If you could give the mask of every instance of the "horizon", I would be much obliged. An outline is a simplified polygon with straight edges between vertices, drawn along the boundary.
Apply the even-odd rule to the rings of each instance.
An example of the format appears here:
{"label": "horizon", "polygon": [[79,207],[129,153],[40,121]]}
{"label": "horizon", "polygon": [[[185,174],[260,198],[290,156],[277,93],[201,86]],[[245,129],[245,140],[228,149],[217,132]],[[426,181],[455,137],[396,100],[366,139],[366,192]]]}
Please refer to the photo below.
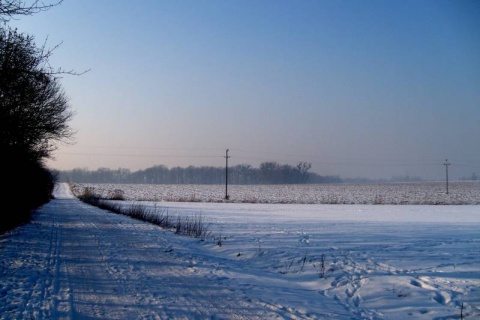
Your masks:
{"label": "horizon", "polygon": [[[436,182],[445,183],[446,179],[446,176],[439,179],[426,179],[421,176],[412,176],[408,175],[374,178],[370,178],[362,176],[350,177],[345,177],[338,174],[324,175],[309,169],[309,173],[322,177],[336,177],[340,179],[340,182],[328,182],[325,184],[338,183],[347,183],[352,182],[357,183],[393,182],[391,183],[399,182],[397,183]],[[225,165],[221,166],[208,165],[200,166],[191,165],[185,166],[169,166],[162,164],[157,164],[133,170],[128,168],[120,167],[114,168],[104,167],[100,167],[93,169],[86,167],[78,167],[70,169],[60,170],[61,169],[50,168],[50,170],[57,171],[61,173],[71,172],[77,170],[89,172],[97,172],[103,170],[111,171],[126,170],[130,173],[135,173],[141,171],[143,171],[157,167],[163,167],[167,170],[171,170],[176,168],[185,169],[191,167],[200,169],[205,168],[225,169]],[[472,176],[454,177],[449,176],[449,182],[462,181],[478,181],[479,179],[475,172]],[[239,166],[249,166],[254,169],[260,169],[260,166],[253,166],[247,163],[244,163],[227,167],[230,169]],[[269,161],[279,164],[280,166],[287,165],[274,161]]]}
{"label": "horizon", "polygon": [[8,25],[33,36],[37,44],[55,49],[50,59],[51,66],[88,73],[77,76],[65,76],[59,80],[75,113],[70,126],[77,132],[73,144],[59,143],[47,166],[60,170],[79,168],[125,168],[136,171],[162,162],[167,166],[223,166],[226,148],[231,150],[231,165],[248,163],[254,166],[266,161],[294,165],[301,161],[312,163],[312,173],[378,179],[399,176],[418,176],[428,180],[442,180],[445,175],[445,158],[450,164],[452,180],[480,174],[480,151],[478,147],[480,108],[480,2],[470,0],[458,2],[446,0],[370,2],[339,1],[141,1],[64,1],[47,11],[9,21]]}

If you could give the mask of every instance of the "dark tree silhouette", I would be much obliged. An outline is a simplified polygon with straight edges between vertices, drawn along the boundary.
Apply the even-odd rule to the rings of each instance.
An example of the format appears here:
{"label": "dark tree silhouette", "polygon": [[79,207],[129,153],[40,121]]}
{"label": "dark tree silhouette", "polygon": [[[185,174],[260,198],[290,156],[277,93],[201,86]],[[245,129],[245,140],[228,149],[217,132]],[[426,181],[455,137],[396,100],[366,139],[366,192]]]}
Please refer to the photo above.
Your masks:
{"label": "dark tree silhouette", "polygon": [[55,175],[44,166],[44,159],[50,157],[56,148],[55,143],[70,141],[74,133],[68,125],[73,115],[65,95],[59,83],[59,76],[68,73],[60,69],[54,70],[48,62],[53,50],[46,49],[45,45],[36,47],[33,37],[8,28],[5,23],[17,15],[29,15],[46,10],[60,3],[46,4],[40,1],[26,1],[0,0],[0,42],[0,146],[3,168],[2,181],[4,185],[2,195],[12,209],[0,215],[0,233],[29,221],[32,210],[49,201],[56,179]]}
{"label": "dark tree silhouette", "polygon": [[48,158],[55,149],[54,141],[67,141],[73,136],[73,132],[67,124],[74,114],[70,109],[67,99],[55,75],[49,66],[48,59],[51,53],[43,48],[37,48],[31,36],[19,33],[15,30],[0,29],[0,148],[12,155],[19,155],[26,156],[33,161],[40,161],[44,158]]}
{"label": "dark tree silhouette", "polygon": [[[60,181],[66,182],[87,183],[107,183],[160,184],[223,184],[225,180],[225,167],[212,167],[206,166],[198,167],[190,166],[186,168],[176,167],[170,169],[163,165],[158,165],[145,169],[132,172],[127,169],[116,169],[100,168],[94,171],[83,169],[76,169],[64,171],[57,171],[58,176]],[[281,165],[275,162],[265,162],[258,168],[254,168],[250,165],[244,164],[233,166],[229,168],[229,184],[241,184],[245,185],[266,184],[335,183],[339,183],[343,180],[338,176],[322,176],[312,172],[308,172],[311,166],[309,163],[301,162],[297,166]]]}

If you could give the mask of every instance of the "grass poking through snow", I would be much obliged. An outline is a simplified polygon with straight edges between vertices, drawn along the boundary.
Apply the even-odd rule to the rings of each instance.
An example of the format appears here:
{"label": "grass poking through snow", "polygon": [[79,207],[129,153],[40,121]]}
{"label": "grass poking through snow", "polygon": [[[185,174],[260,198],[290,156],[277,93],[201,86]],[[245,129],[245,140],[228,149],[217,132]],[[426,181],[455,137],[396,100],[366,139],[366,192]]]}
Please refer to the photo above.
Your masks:
{"label": "grass poking through snow", "polygon": [[209,228],[210,224],[206,222],[203,216],[198,214],[193,216],[178,216],[174,217],[170,216],[166,208],[157,209],[157,206],[153,210],[141,204],[133,204],[129,206],[123,206],[117,203],[110,201],[116,199],[105,199],[95,194],[93,190],[89,188],[86,188],[81,196],[77,196],[81,201],[111,212],[128,216],[135,219],[155,224],[165,229],[173,229],[176,234],[181,234],[190,236],[204,240],[211,235]]}

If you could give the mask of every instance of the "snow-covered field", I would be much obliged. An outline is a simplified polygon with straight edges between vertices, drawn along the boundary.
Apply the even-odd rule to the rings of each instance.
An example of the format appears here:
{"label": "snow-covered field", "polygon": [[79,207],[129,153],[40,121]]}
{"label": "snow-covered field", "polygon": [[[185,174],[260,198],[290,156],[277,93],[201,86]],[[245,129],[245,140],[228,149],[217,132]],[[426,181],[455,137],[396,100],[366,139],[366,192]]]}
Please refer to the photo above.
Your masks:
{"label": "snow-covered field", "polygon": [[[24,271],[24,264],[43,265],[34,259],[40,252],[27,255],[28,259],[19,259],[22,250],[39,247],[41,242],[0,238],[0,249],[8,254],[2,264],[0,302],[1,319],[17,318],[22,308],[34,314],[35,300],[57,291],[59,295],[52,308],[63,309],[60,313],[44,307],[43,313],[68,319],[79,318],[80,314],[98,318],[106,312],[119,319],[128,315],[137,315],[136,319],[165,318],[174,319],[458,319],[480,319],[480,205],[347,205],[259,203],[140,202],[154,212],[172,215],[203,216],[212,235],[203,240],[177,235],[170,231],[151,227],[118,215],[109,214],[103,218],[98,209],[90,209],[85,205],[78,209],[76,203],[59,199],[48,205],[57,206],[51,218],[35,223],[55,228],[64,225],[65,231],[45,231],[39,239],[56,238],[44,242],[51,252],[51,269],[65,277],[51,282],[33,280],[46,274],[48,270],[16,279],[15,267]],[[22,295],[16,288],[30,284],[36,287]],[[108,276],[116,279],[79,281],[87,277]],[[133,200],[117,202],[125,206],[140,203]],[[67,254],[69,250],[80,255],[81,261]],[[82,231],[75,228],[77,219],[81,221]],[[41,218],[50,212],[47,205]],[[94,250],[91,255],[81,250]],[[94,271],[88,270],[89,260]],[[69,207],[73,211],[62,215]],[[76,270],[82,271],[79,278]]]}
{"label": "snow-covered field", "polygon": [[[449,194],[446,194],[446,182],[398,183],[367,184],[285,185],[228,185],[228,192],[231,202],[242,203],[286,203],[309,204],[411,204],[415,205],[464,204],[480,204],[480,181],[458,181],[449,183]],[[225,196],[225,185],[155,185],[147,184],[143,185],[131,184],[73,184],[74,191],[81,193],[85,187],[93,187],[98,194],[107,197],[117,190],[121,190],[127,200],[169,201],[174,202],[221,202]]]}
{"label": "snow-covered field", "polygon": [[202,214],[211,225],[212,238],[201,246],[207,253],[245,269],[244,274],[230,273],[228,268],[216,271],[237,284],[257,294],[270,296],[281,305],[303,306],[307,314],[310,306],[316,306],[316,297],[320,296],[329,298],[340,303],[358,319],[459,319],[463,302],[463,314],[468,319],[480,318],[480,206],[475,206],[313,205],[281,204],[182,203],[167,203],[161,208],[159,203],[143,203],[152,209],[167,210],[170,215]]}
{"label": "snow-covered field", "polygon": [[[294,283],[309,293],[310,298],[297,298],[292,293],[288,299],[306,299],[305,304],[315,304],[315,294],[327,297],[340,303],[360,319],[459,319],[463,303],[463,314],[473,318],[480,316],[480,205],[431,205],[427,204],[480,203],[480,183],[457,182],[450,184],[450,195],[445,194],[445,183],[424,183],[373,185],[347,185],[233,186],[229,187],[232,203],[207,202],[221,197],[222,186],[87,185],[107,197],[114,190],[122,190],[129,202],[119,202],[128,205],[136,200],[157,199],[157,202],[141,202],[153,210],[167,212],[171,215],[202,214],[211,224],[212,237],[203,247],[214,255],[245,266],[246,275],[225,275],[240,286],[274,295],[278,291],[289,291],[288,285]],[[368,203],[361,205],[345,205],[303,204],[303,203]],[[268,280],[258,278],[260,271],[269,271]],[[188,202],[160,202],[178,199]],[[423,205],[405,205],[410,203],[418,203]],[[206,201],[201,203],[187,200]],[[386,205],[390,203],[403,205]]]}

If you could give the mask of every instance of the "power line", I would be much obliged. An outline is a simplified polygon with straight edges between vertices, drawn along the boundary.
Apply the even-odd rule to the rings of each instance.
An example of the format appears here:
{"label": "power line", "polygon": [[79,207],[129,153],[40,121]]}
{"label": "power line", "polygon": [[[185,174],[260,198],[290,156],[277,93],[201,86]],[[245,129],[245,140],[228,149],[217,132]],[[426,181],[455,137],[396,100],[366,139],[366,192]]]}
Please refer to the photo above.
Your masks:
{"label": "power line", "polygon": [[[262,154],[285,157],[289,157],[305,159],[318,159],[319,157],[318,155],[306,154],[288,154],[268,151],[260,150],[232,149],[229,151],[237,151],[247,153]],[[432,162],[428,165],[437,165],[438,158],[420,159],[405,159],[391,158],[387,158],[382,161],[401,161],[410,163],[420,161],[426,162],[424,161]],[[357,162],[369,162],[377,160],[373,158],[353,158],[349,157],[347,158],[335,158],[339,161],[335,161],[335,163],[341,163],[346,161],[349,165],[352,161]],[[262,157],[261,159],[267,159]],[[252,158],[250,157],[244,157],[247,158]]]}
{"label": "power line", "polygon": [[[114,149],[149,150],[164,150],[189,151],[204,151],[210,153],[205,155],[197,154],[141,154],[97,152],[60,152],[56,155],[100,156],[101,157],[118,157],[161,158],[225,158],[225,156],[213,155],[213,151],[226,150],[218,148],[181,148],[159,147],[139,147],[99,146],[87,146],[76,146],[82,148]],[[327,166],[341,166],[364,167],[415,167],[422,166],[426,167],[433,166],[439,166],[438,162],[429,159],[419,160],[418,162],[406,158],[404,163],[395,158],[395,162],[391,162],[387,159],[378,162],[373,159],[347,159],[351,161],[315,161],[307,161],[313,164]],[[238,160],[250,160],[266,162],[271,161],[282,161],[291,162],[292,160],[281,159],[269,157],[259,157],[242,155],[242,153],[253,153],[270,155],[274,155],[287,158],[292,157],[306,159],[318,159],[318,156],[314,156],[273,153],[261,151],[251,151],[243,149],[229,149],[240,153],[233,157]],[[461,162],[459,163],[453,162],[454,166],[476,168],[480,167],[480,164],[465,163]]]}
{"label": "power line", "polygon": [[159,157],[184,158],[220,158],[220,156],[197,155],[163,155],[165,154],[157,155],[143,154],[139,155],[131,154],[125,154],[109,153],[111,154],[103,153],[67,153],[63,152],[57,154],[64,155],[74,155],[95,156],[106,156],[106,157],[110,156],[131,157],[151,157],[155,158]]}
{"label": "power line", "polygon": [[[325,161],[313,161],[309,162],[312,164],[325,165],[348,166],[374,167],[378,167],[383,166],[387,167],[390,166],[437,166],[439,163],[369,163],[347,162]],[[271,159],[267,158],[248,157],[240,156],[236,156],[235,159],[242,159],[262,161],[271,161]]]}
{"label": "power line", "polygon": [[148,150],[198,150],[207,150],[216,151],[223,150],[225,149],[217,148],[188,148],[166,147],[145,147],[139,146],[141,147],[135,146],[136,147],[130,146],[111,146],[91,145],[75,145],[75,147],[84,148],[90,148],[111,149],[127,149]]}

